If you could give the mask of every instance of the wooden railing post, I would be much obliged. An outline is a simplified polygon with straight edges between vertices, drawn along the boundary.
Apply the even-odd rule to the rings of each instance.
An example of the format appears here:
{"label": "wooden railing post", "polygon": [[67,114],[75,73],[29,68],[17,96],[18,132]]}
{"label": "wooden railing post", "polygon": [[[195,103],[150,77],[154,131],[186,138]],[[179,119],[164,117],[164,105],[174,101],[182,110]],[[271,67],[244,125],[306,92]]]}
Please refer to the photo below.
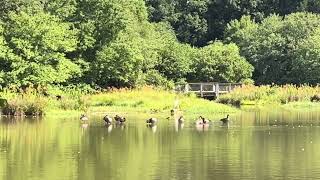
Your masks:
{"label": "wooden railing post", "polygon": [[185,87],[184,91],[186,92],[184,93],[188,93],[189,91],[189,84],[186,84]]}
{"label": "wooden railing post", "polygon": [[200,94],[202,98],[203,96],[203,84],[201,82],[200,87]]}
{"label": "wooden railing post", "polygon": [[216,89],[215,94],[216,92],[216,96],[218,99],[219,95],[219,83],[216,83],[215,87]]}

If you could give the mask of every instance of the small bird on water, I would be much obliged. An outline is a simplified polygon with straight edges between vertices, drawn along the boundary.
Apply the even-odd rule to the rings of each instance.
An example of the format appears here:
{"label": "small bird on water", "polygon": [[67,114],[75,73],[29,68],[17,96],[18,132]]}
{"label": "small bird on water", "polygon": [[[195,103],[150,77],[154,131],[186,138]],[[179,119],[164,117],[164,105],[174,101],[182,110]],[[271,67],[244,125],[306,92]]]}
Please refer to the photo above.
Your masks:
{"label": "small bird on water", "polygon": [[174,116],[175,112],[175,110],[173,109],[171,109],[170,114],[172,116]]}
{"label": "small bird on water", "polygon": [[86,115],[82,114],[80,118],[81,121],[88,121],[89,119]]}
{"label": "small bird on water", "polygon": [[147,122],[145,123],[150,124],[156,124],[158,121],[159,120],[155,118],[151,118],[145,121]]}
{"label": "small bird on water", "polygon": [[112,118],[110,116],[106,115],[106,117],[105,115],[103,119],[105,123],[107,125],[113,124],[112,123]]}
{"label": "small bird on water", "polygon": [[223,122],[223,124],[225,124],[229,123],[229,122],[229,113],[226,118],[223,118],[219,120]]}
{"label": "small bird on water", "polygon": [[184,124],[184,120],[183,116],[180,116],[178,120],[178,123],[182,124],[183,122]]}
{"label": "small bird on water", "polygon": [[201,116],[199,116],[199,118],[196,122],[197,125],[208,125],[210,122],[211,121]]}
{"label": "small bird on water", "polygon": [[118,115],[117,114],[114,118],[116,122],[122,124],[126,122],[126,118],[124,117],[122,117]]}

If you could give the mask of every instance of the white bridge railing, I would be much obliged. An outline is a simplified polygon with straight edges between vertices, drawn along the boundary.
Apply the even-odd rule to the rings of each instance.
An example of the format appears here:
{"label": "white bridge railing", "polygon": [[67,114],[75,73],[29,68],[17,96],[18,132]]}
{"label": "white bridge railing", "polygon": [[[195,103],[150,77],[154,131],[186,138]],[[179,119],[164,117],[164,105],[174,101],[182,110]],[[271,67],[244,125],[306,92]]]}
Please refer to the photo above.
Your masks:
{"label": "white bridge railing", "polygon": [[188,83],[184,85],[177,85],[176,87],[176,91],[186,93],[194,93],[202,97],[209,97],[213,96],[217,97],[221,94],[229,93],[231,91],[235,88],[237,87],[241,87],[243,85],[240,83],[218,83],[212,82],[214,83]]}

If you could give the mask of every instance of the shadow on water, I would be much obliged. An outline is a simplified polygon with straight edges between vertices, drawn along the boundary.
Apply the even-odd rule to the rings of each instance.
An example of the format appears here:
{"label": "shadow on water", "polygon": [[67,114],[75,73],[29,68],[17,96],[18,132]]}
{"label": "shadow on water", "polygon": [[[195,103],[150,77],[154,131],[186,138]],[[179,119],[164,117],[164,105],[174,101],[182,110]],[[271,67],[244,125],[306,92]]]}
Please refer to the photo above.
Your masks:
{"label": "shadow on water", "polygon": [[144,119],[134,115],[128,116],[128,121],[124,126],[114,125],[105,126],[101,117],[93,118],[86,124],[79,122],[79,118],[71,119],[53,119],[49,117],[42,119],[13,119],[1,117],[0,122],[0,179],[12,180],[21,179],[69,179],[73,180],[100,179],[130,180],[141,179],[175,179],[179,180],[192,179],[309,179],[318,178],[320,173],[320,155],[318,151],[320,147],[320,112],[296,112],[275,109],[267,111],[245,111],[231,117],[229,127],[223,126],[219,121],[219,117],[213,118],[213,123],[208,126],[197,126],[191,121],[187,119],[183,125],[171,120],[161,119],[156,126],[146,126]]}

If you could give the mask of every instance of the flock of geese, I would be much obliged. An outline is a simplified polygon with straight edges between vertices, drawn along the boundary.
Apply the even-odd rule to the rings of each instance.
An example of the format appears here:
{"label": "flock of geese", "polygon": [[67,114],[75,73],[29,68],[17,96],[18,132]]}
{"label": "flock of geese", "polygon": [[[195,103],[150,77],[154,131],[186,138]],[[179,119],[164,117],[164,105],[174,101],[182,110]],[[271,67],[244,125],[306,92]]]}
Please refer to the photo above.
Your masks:
{"label": "flock of geese", "polygon": [[[123,125],[127,122],[125,117],[117,115],[113,118],[111,116],[107,115],[106,114],[103,118],[104,123],[108,126],[115,122],[116,125]],[[199,126],[208,126],[213,122],[201,116],[199,116],[199,117],[195,122],[196,125]],[[147,119],[146,122],[149,125],[155,125],[159,122],[157,118],[152,117],[152,118]],[[220,119],[223,125],[229,125],[229,121],[230,121],[229,117],[229,113],[225,118]],[[85,114],[81,115],[80,120],[83,122],[87,122],[89,119]],[[183,116],[180,116],[177,120],[177,121],[179,124],[183,124],[185,121]]]}

